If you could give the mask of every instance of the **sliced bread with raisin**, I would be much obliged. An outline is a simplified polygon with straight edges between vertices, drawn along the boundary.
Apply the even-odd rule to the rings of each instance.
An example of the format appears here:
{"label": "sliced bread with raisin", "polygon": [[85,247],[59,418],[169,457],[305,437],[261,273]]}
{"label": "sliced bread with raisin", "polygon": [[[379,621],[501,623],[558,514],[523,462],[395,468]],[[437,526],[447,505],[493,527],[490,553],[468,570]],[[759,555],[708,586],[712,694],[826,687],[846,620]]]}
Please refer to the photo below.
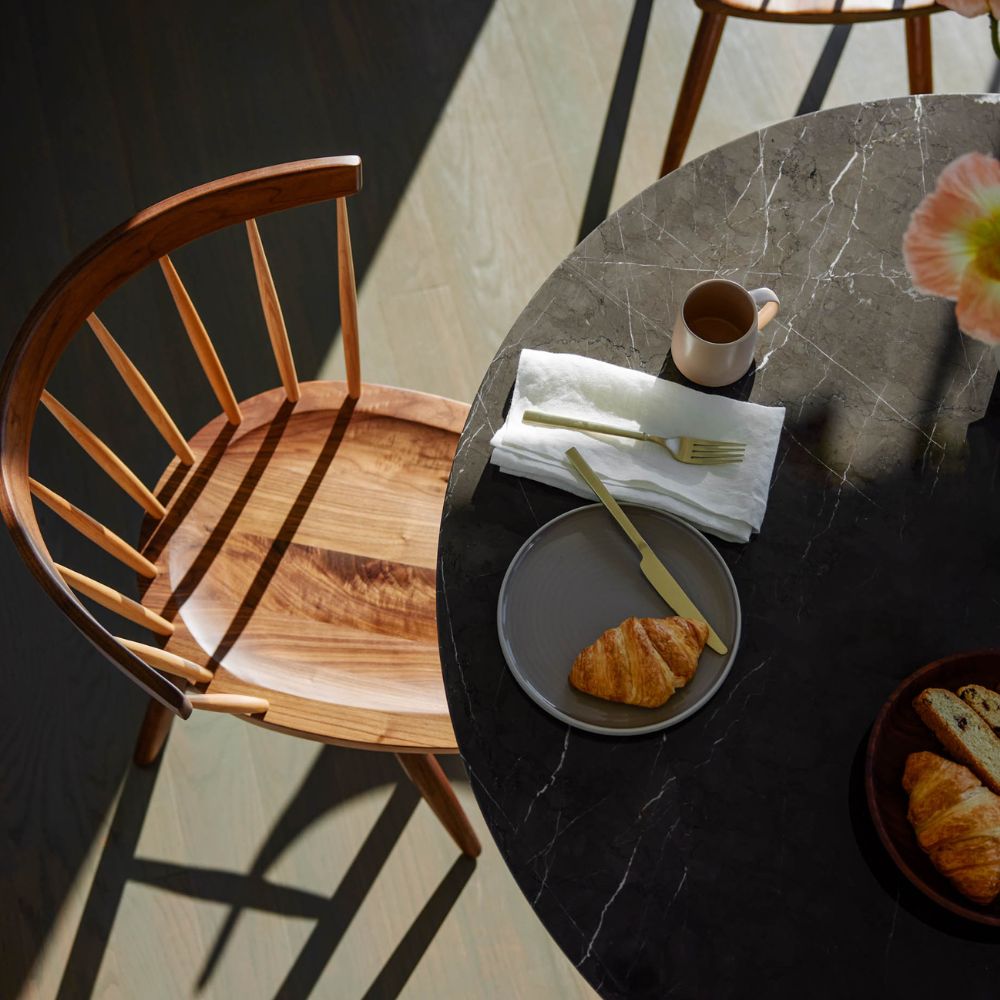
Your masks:
{"label": "sliced bread with raisin", "polygon": [[970,706],[994,729],[1000,728],[1000,694],[984,686],[976,684],[971,684],[959,688],[957,694]]}
{"label": "sliced bread with raisin", "polygon": [[914,699],[913,706],[922,720],[954,758],[970,767],[992,791],[1000,794],[1000,739],[978,713],[952,692],[942,688],[928,688]]}

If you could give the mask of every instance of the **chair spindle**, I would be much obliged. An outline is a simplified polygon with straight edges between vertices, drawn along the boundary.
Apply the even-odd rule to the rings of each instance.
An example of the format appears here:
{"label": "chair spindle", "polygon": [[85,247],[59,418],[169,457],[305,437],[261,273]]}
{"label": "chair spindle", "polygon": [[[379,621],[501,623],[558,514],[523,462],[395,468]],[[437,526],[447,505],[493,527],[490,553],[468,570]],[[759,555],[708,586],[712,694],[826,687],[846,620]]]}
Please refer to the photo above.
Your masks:
{"label": "chair spindle", "polygon": [[182,464],[189,465],[194,464],[194,456],[183,436],[165,408],[148,383],[96,314],[91,314],[86,320],[94,334],[132,394]]}
{"label": "chair spindle", "polygon": [[193,683],[206,683],[212,680],[213,673],[205,667],[158,647],[116,636],[117,641],[141,658],[152,667],[185,679]]}
{"label": "chair spindle", "polygon": [[169,257],[160,258],[160,264],[180,317],[201,365],[221,407],[232,425],[239,425],[242,420],[242,414],[214,347],[186,289]]}
{"label": "chair spindle", "polygon": [[69,586],[109,610],[160,635],[168,636],[173,634],[174,628],[170,622],[117,591],[76,571],[58,564],[54,566]]}
{"label": "chair spindle", "polygon": [[341,327],[343,341],[348,395],[355,400],[361,396],[361,379],[357,311],[357,295],[346,200],[342,197],[336,200],[338,244],[338,269]]}
{"label": "chair spindle", "polygon": [[155,577],[158,571],[155,565],[122,538],[89,515],[38,481],[29,477],[29,487],[32,494],[63,520],[105,551],[144,577],[151,578]]}
{"label": "chair spindle", "polygon": [[193,708],[207,711],[243,715],[255,715],[267,712],[269,707],[269,700],[259,697],[233,694],[189,693],[188,698]]}
{"label": "chair spindle", "polygon": [[109,447],[47,391],[43,389],[40,399],[49,411],[97,464],[132,498],[150,514],[158,519],[163,517],[165,509],[153,494]]}
{"label": "chair spindle", "polygon": [[247,231],[261,303],[275,359],[287,399],[295,403],[300,397],[298,381],[290,344],[280,304],[256,222],[253,218],[246,221]]}

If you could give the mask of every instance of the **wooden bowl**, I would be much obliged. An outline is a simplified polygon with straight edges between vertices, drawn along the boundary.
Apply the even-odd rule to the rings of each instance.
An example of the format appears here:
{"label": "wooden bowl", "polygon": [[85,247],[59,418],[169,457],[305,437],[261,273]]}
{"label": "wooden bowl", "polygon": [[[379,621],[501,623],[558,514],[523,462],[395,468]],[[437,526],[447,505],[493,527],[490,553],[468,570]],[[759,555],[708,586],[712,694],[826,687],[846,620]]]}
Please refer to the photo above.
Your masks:
{"label": "wooden bowl", "polygon": [[942,687],[954,691],[964,684],[977,683],[1000,691],[1000,651],[983,651],[954,655],[927,665],[912,674],[895,689],[878,714],[871,732],[866,756],[865,775],[867,799],[876,830],[892,859],[907,878],[928,897],[951,912],[982,924],[1000,926],[1000,897],[988,906],[981,906],[964,897],[934,866],[919,845],[907,817],[908,797],[902,786],[902,777],[907,756],[915,751],[929,751],[950,757],[918,716],[912,705],[913,699],[927,687]]}

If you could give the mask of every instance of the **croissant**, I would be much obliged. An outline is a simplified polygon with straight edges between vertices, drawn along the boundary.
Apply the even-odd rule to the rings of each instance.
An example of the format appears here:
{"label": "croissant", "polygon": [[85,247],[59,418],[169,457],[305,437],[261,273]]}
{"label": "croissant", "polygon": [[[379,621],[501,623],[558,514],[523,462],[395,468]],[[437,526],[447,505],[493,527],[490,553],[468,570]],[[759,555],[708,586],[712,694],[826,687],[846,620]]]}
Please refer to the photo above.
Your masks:
{"label": "croissant", "polygon": [[651,708],[661,706],[693,676],[708,635],[708,627],[702,622],[676,617],[658,619],[630,617],[615,628],[609,629],[576,657],[569,676],[570,684],[579,690],[603,699]]}
{"label": "croissant", "polygon": [[909,755],[904,769],[903,786],[909,796],[908,818],[915,831],[919,843],[937,869],[950,880],[963,895],[982,905],[990,904],[1000,893],[1000,796],[986,788],[968,768],[929,752],[917,752]]}

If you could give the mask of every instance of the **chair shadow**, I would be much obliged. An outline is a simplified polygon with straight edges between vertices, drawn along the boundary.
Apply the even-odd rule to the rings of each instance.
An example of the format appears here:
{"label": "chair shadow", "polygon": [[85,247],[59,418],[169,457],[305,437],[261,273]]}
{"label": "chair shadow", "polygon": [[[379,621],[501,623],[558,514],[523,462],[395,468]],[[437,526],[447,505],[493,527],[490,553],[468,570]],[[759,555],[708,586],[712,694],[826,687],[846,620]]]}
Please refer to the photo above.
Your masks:
{"label": "chair shadow", "polygon": [[466,856],[460,856],[454,863],[413,923],[365,994],[363,1000],[391,1000],[399,995],[477,866],[475,860]]}
{"label": "chair shadow", "polygon": [[[198,976],[197,990],[206,988],[245,908],[317,922],[277,992],[278,997],[305,997],[310,995],[421,800],[419,792],[402,775],[391,756],[324,746],[292,799],[271,830],[248,871],[244,873],[137,857],[135,852],[155,786],[159,765],[129,770],[61,980],[56,1000],[92,995],[127,882],[136,882],[194,899],[226,904],[231,908]],[[386,783],[395,787],[332,896],[270,882],[266,871],[295,840],[321,816],[359,794]],[[434,938],[476,867],[473,859],[459,857],[428,900],[365,995],[388,998],[397,996]],[[448,768],[454,778],[462,769]]]}
{"label": "chair shadow", "polygon": [[[243,633],[301,524],[345,436],[356,405],[356,400],[347,396],[341,405],[325,441],[316,459],[269,548],[219,644],[209,657],[209,668],[215,670]],[[216,543],[211,536],[206,544],[206,549]],[[211,552],[207,559],[215,558]]]}
{"label": "chair shadow", "polygon": [[576,242],[579,243],[607,217],[610,207],[612,192],[622,151],[652,9],[652,0],[635,0],[621,55],[604,125],[595,160]]}
{"label": "chair shadow", "polygon": [[[357,402],[347,396],[341,405],[318,455],[223,636],[215,650],[208,654],[206,665],[214,671],[237,641],[249,622],[305,516],[345,436]],[[167,620],[173,621],[213,564],[277,451],[294,412],[294,403],[286,400],[281,405],[268,426],[255,454],[231,498],[188,569],[172,591],[160,613]],[[153,526],[143,548],[147,557],[155,559],[160,555],[209,482],[235,431],[233,425],[226,424],[199,463],[162,521],[146,520]],[[161,490],[161,501],[165,503],[178,487],[176,483]],[[181,479],[188,473],[180,467]]]}
{"label": "chair shadow", "polygon": [[[193,593],[218,555],[277,450],[295,406],[286,399],[269,424],[257,451],[238,486],[193,562],[172,592],[160,614],[168,620],[174,620],[185,602]],[[236,428],[226,424],[203,459],[199,462],[185,487],[145,546],[146,557],[155,558],[162,554],[167,544],[209,482]]]}
{"label": "chair shadow", "polygon": [[91,996],[128,878],[126,873],[134,856],[147,810],[151,800],[160,764],[159,760],[146,769],[132,768],[125,781],[104,847],[63,973],[56,1000]]}
{"label": "chair shadow", "polygon": [[[325,746],[293,799],[262,845],[247,874],[252,880],[262,880],[265,873],[301,831],[305,829],[330,808],[329,789],[342,783],[344,770],[337,766],[338,751]],[[409,783],[402,783],[397,788],[355,860],[363,859],[365,870],[373,880],[387,859],[393,843],[419,802],[419,795]],[[392,760],[378,753],[366,767],[351,768],[350,794],[357,794],[376,784],[393,782],[400,773]],[[198,979],[199,990],[207,984],[238,922],[242,907],[238,900],[231,900],[232,908],[216,937]],[[346,899],[353,901],[355,911],[365,896],[349,872],[342,883],[346,896],[339,901],[342,909]],[[365,780],[359,780],[366,770]]]}
{"label": "chair shadow", "polygon": [[852,25],[848,23],[833,25],[795,113],[797,116],[813,113],[820,110],[849,38]]}
{"label": "chair shadow", "polygon": [[162,520],[149,516],[144,518],[140,534],[140,548],[148,558],[155,561],[163,551],[173,534],[190,511],[210,480],[237,429],[234,425],[226,423],[196,466],[175,502],[171,502],[190,470],[179,464],[156,496],[165,507],[171,505]]}

